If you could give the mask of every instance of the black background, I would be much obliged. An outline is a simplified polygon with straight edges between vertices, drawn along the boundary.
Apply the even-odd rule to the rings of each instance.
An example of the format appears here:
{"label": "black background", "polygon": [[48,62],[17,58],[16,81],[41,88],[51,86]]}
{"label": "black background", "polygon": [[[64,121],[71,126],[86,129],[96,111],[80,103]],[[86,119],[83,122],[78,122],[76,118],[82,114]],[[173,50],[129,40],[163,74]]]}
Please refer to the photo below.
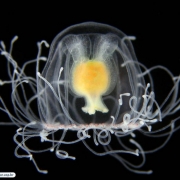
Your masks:
{"label": "black background", "polygon": [[[104,23],[114,26],[118,28],[128,35],[134,35],[138,39],[133,43],[138,60],[148,67],[160,64],[166,66],[177,76],[179,72],[180,58],[179,50],[180,32],[179,22],[180,16],[180,12],[175,4],[158,4],[151,1],[143,4],[138,4],[129,2],[123,5],[121,1],[117,4],[112,2],[97,4],[90,2],[84,2],[84,4],[71,4],[70,2],[66,5],[61,2],[37,5],[37,4],[26,3],[22,4],[1,4],[0,19],[0,40],[3,40],[7,45],[15,34],[19,36],[14,55],[21,66],[25,61],[36,57],[37,51],[36,41],[46,40],[51,43],[56,34],[67,27],[71,25],[87,21],[92,21]],[[29,177],[49,178],[53,177],[58,179],[62,178],[73,179],[108,179],[132,178],[144,179],[153,178],[163,178],[167,176],[175,177],[179,177],[179,171],[180,151],[179,142],[180,132],[176,132],[168,144],[164,148],[157,152],[147,156],[147,161],[144,169],[151,169],[155,172],[151,175],[140,175],[134,174],[128,171],[119,163],[114,159],[110,157],[97,157],[89,152],[81,143],[70,146],[69,149],[76,157],[77,161],[65,160],[60,160],[55,157],[54,153],[48,153],[40,154],[35,157],[40,168],[50,170],[48,175],[39,174],[32,163],[27,159],[19,159],[14,156],[14,150],[16,146],[12,138],[16,129],[15,127],[6,127],[0,126],[0,172],[15,172],[18,179]],[[1,62],[0,73],[0,79],[4,79],[6,71],[5,63]],[[7,86],[7,90],[1,89],[1,97],[9,96],[9,91]],[[7,116],[2,113],[0,115],[0,121],[8,120]],[[162,78],[162,83],[167,80]],[[163,89],[161,93],[163,96]]]}

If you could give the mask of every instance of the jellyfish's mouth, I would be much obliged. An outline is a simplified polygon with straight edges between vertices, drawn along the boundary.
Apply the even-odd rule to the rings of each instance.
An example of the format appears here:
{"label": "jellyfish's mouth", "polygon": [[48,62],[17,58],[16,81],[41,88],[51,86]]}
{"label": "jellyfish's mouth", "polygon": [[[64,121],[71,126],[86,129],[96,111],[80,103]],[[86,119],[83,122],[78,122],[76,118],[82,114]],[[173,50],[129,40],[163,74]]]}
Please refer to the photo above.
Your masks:
{"label": "jellyfish's mouth", "polygon": [[103,113],[107,113],[109,111],[105,104],[103,103],[102,98],[98,95],[91,95],[93,94],[89,95],[85,97],[86,101],[86,104],[83,108],[82,106],[82,111],[91,115],[95,114],[96,111],[99,111]]}

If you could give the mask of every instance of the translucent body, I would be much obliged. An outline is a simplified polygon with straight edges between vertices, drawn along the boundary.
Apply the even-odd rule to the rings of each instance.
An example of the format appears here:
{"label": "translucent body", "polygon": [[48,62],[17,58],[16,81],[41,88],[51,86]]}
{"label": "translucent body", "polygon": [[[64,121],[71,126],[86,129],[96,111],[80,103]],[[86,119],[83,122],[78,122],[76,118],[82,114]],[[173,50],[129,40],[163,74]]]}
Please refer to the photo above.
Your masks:
{"label": "translucent body", "polygon": [[[32,155],[34,152],[55,151],[58,158],[65,159],[65,158],[76,159],[60,148],[60,144],[73,144],[80,141],[93,153],[101,156],[109,154],[120,161],[127,169],[136,173],[149,173],[153,172],[137,170],[142,167],[145,161],[145,154],[156,151],[165,145],[173,133],[179,127],[174,127],[174,123],[180,118],[177,117],[165,125],[154,131],[150,131],[152,125],[164,120],[167,116],[174,115],[179,109],[179,99],[178,94],[180,77],[174,77],[170,71],[165,67],[159,66],[148,69],[137,61],[131,42],[136,37],[127,36],[119,30],[111,26],[103,24],[89,22],[72,26],[59,33],[52,43],[47,61],[42,73],[39,72],[39,64],[41,60],[46,60],[46,58],[41,56],[41,46],[43,43],[47,46],[49,45],[44,41],[38,44],[39,50],[38,55],[36,59],[25,63],[21,69],[11,55],[11,51],[7,52],[3,43],[1,43],[1,54],[6,57],[8,64],[8,73],[11,81],[1,81],[1,85],[10,83],[12,87],[12,101],[15,111],[15,115],[11,115],[1,98],[2,105],[1,110],[7,113],[14,124],[20,127],[14,137],[17,147],[15,153],[16,157],[28,157],[33,161],[39,172],[47,173],[39,169]],[[160,106],[155,98],[153,80],[150,72],[156,69],[160,69],[166,72],[172,81],[172,89]],[[143,136],[158,137],[167,137],[163,144],[146,151],[142,147],[135,139],[137,131],[141,132]],[[28,140],[37,137],[41,137],[41,141],[49,142],[49,148],[41,150],[36,150],[27,146]],[[121,157],[124,153],[137,156],[141,155],[143,159],[141,164],[135,165]],[[104,147],[104,152],[97,152],[90,147],[85,140],[92,137],[96,146],[100,145]],[[26,75],[26,67],[36,62],[36,75],[33,77]],[[67,131],[73,131],[77,132],[77,139],[70,141],[64,141]],[[119,147],[114,150],[111,144],[111,136],[116,136]],[[37,113],[30,107],[35,101],[39,111]],[[124,137],[129,137],[131,145],[127,145],[122,141]],[[27,154],[22,156],[17,153],[18,148],[22,148]],[[27,87],[33,95],[29,96],[26,92]],[[21,143],[16,139],[19,136],[23,137]],[[58,134],[60,138],[55,138],[54,134]],[[167,128],[169,131],[164,132]],[[132,144],[135,148],[131,148]],[[12,45],[15,39],[13,38]],[[145,80],[146,75],[148,80]]]}

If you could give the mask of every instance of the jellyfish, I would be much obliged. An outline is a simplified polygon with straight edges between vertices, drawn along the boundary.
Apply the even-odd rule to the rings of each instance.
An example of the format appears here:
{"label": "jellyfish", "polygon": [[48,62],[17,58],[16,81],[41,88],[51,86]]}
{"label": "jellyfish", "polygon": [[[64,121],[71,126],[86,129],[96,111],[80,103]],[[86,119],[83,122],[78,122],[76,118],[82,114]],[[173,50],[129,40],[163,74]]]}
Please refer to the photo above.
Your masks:
{"label": "jellyfish", "polygon": [[[116,159],[129,171],[140,174],[151,174],[153,170],[143,170],[146,158],[146,154],[155,152],[165,146],[173,134],[179,127],[176,123],[179,119],[178,112],[180,107],[179,88],[180,76],[174,76],[167,68],[160,65],[148,68],[137,60],[131,41],[136,40],[135,36],[127,36],[117,28],[104,24],[92,22],[86,22],[79,24],[70,26],[58,34],[54,39],[51,45],[48,58],[42,55],[42,49],[44,44],[48,49],[49,45],[45,40],[38,43],[38,53],[35,59],[25,62],[21,68],[18,64],[18,61],[14,60],[12,53],[14,43],[17,39],[17,35],[12,39],[9,52],[7,51],[4,43],[2,40],[0,49],[1,55],[7,60],[7,71],[9,79],[0,81],[1,88],[10,84],[12,90],[11,95],[12,104],[14,108],[14,112],[10,112],[3,97],[0,97],[0,110],[8,115],[11,122],[1,122],[0,125],[14,125],[18,127],[17,131],[13,138],[17,146],[15,150],[16,157],[23,158],[29,158],[34,164],[37,170],[41,173],[47,173],[47,170],[41,170],[37,164],[33,155],[35,153],[42,153],[47,151],[54,152],[59,159],[70,159],[75,160],[74,156],[69,154],[62,146],[66,146],[82,142],[89,151],[98,156],[103,156],[110,155]],[[172,88],[164,100],[160,104],[156,99],[154,88],[154,80],[151,74],[154,71],[165,72],[172,84]],[[156,147],[151,147],[147,150],[143,148],[143,144],[136,139],[137,134],[150,138],[163,138],[163,142]],[[47,147],[40,150],[29,146],[28,141],[38,138],[40,143],[48,143]],[[124,157],[125,153],[129,156],[135,156],[142,160],[137,164],[132,162]],[[35,71],[34,76],[28,74],[28,67],[34,67]],[[74,133],[73,139],[67,140],[68,133]],[[20,154],[19,149],[23,150],[25,154]],[[90,145],[89,141],[93,141],[94,147]],[[42,72],[40,66],[44,66]],[[114,144],[111,142],[114,138]],[[99,147],[98,151],[95,147]]]}

